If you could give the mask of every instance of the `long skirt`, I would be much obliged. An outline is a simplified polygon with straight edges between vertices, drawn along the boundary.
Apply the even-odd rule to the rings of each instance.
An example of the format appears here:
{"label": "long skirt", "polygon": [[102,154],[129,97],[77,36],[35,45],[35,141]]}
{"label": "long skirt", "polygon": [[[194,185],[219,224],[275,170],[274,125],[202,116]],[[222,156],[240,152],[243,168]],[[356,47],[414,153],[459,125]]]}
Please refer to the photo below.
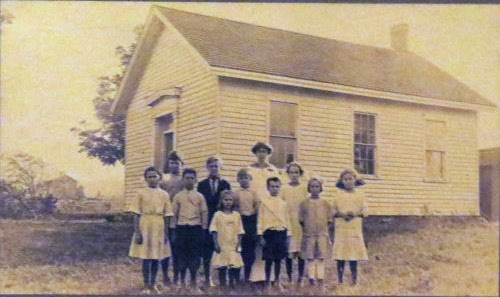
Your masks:
{"label": "long skirt", "polygon": [[160,260],[171,256],[171,252],[169,242],[165,243],[164,224],[164,217],[161,215],[141,215],[139,223],[139,226],[143,240],[142,244],[136,244],[134,238],[132,238],[129,254],[130,257],[134,257],[142,259],[158,259]]}

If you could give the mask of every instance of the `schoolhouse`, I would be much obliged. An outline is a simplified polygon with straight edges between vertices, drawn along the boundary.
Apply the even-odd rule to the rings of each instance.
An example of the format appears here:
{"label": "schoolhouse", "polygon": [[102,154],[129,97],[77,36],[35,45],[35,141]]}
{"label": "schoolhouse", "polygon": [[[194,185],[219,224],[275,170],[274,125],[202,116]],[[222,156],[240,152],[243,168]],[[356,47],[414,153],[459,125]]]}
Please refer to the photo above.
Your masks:
{"label": "schoolhouse", "polygon": [[181,152],[187,165],[198,170],[201,179],[205,174],[204,163],[208,156],[218,154],[224,161],[221,174],[235,184],[237,169],[256,161],[249,148],[258,141],[270,142],[275,150],[270,162],[282,169],[290,159],[298,161],[325,181],[323,197],[333,198],[336,178],[344,168],[356,168],[364,179],[371,214],[390,215],[458,214],[479,215],[477,120],[477,110],[496,106],[465,85],[427,61],[408,50],[406,43],[407,25],[392,27],[392,49],[356,44],[201,15],[153,5],[146,22],[144,36],[138,45],[116,97],[113,108],[113,113],[127,115],[125,183],[125,200],[129,200],[134,190],[143,185],[142,172],[148,166],[164,167],[167,153],[173,149]]}

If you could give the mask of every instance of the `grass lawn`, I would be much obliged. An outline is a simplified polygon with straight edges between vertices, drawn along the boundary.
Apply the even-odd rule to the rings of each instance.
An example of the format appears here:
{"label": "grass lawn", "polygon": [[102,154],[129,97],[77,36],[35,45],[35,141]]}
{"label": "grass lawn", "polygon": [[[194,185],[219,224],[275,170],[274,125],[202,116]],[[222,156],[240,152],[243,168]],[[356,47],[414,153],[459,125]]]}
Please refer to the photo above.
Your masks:
{"label": "grass lawn", "polygon": [[[347,285],[339,286],[336,281],[336,270],[333,261],[327,262],[326,286],[329,293],[337,295],[479,295],[498,296],[498,279],[499,273],[498,224],[489,223],[478,217],[371,217],[365,220],[365,239],[368,245],[369,261],[360,263],[358,287]],[[142,286],[140,261],[127,256],[132,229],[131,222],[90,222],[49,220],[43,221],[21,220],[0,220],[0,294],[137,294]],[[350,280],[347,264],[345,280]],[[290,294],[307,292],[289,291]]]}

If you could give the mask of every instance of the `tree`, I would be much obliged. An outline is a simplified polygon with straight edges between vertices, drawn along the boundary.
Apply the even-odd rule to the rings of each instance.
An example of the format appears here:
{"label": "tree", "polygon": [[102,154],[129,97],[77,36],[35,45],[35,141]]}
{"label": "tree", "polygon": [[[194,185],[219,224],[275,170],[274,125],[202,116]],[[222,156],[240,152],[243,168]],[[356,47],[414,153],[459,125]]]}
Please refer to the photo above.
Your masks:
{"label": "tree", "polygon": [[9,155],[1,155],[0,160],[1,170],[5,173],[0,181],[0,217],[11,217],[15,218],[28,217],[37,217],[42,210],[48,213],[52,213],[55,207],[55,202],[58,200],[46,195],[44,186],[46,169],[47,165],[44,161],[26,153],[21,152]]}
{"label": "tree", "polygon": [[79,139],[80,152],[86,152],[89,157],[93,158],[97,158],[105,165],[113,165],[117,162],[124,163],[125,145],[125,128],[126,122],[124,116],[111,114],[111,108],[114,101],[114,97],[123,79],[126,69],[129,64],[137,45],[138,41],[142,35],[143,27],[139,26],[134,29],[135,37],[135,41],[127,47],[125,46],[116,46],[115,53],[120,59],[120,73],[108,76],[103,76],[99,77],[99,82],[96,96],[93,101],[96,116],[100,123],[100,127],[96,128],[89,128],[85,120],[81,121],[79,127],[72,128],[71,131],[77,135]]}
{"label": "tree", "polygon": [[12,155],[2,155],[0,159],[2,163],[2,171],[5,172],[4,177],[6,183],[14,189],[25,192],[29,197],[33,197],[37,195],[40,195],[43,188],[43,183],[45,179],[47,164],[40,159],[23,152],[19,152]]}
{"label": "tree", "polygon": [[0,25],[4,23],[7,24],[11,24],[14,17],[9,11],[5,10],[1,11],[0,12]]}

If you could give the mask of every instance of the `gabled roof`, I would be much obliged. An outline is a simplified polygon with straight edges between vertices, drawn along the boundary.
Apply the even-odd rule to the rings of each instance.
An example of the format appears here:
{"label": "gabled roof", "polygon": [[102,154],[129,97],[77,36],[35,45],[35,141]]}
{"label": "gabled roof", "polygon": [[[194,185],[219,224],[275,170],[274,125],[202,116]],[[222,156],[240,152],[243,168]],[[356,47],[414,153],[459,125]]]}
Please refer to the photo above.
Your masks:
{"label": "gabled roof", "polygon": [[69,181],[77,183],[77,180],[69,175],[68,174],[64,174],[64,175],[45,181],[45,183],[54,183],[64,181]]}
{"label": "gabled roof", "polygon": [[496,106],[459,81],[424,59],[410,52],[398,52],[394,50],[356,44],[249,24],[156,6],[156,7],[202,56],[212,66],[242,70],[308,80],[418,96],[491,106]]}
{"label": "gabled roof", "polygon": [[[484,98],[464,84],[426,60],[410,52],[400,52],[395,50],[357,44],[265,27],[171,9],[153,5],[152,14],[158,13],[179,32],[210,66],[221,68],[297,79],[411,96],[444,100],[453,104],[453,102],[495,107],[496,105]],[[122,109],[128,104],[122,101],[132,86],[127,86],[127,75],[118,92],[113,109],[115,113],[118,105]],[[140,71],[133,61],[127,74],[132,76]],[[136,50],[149,46],[145,43]],[[127,97],[124,101],[131,100]]]}

